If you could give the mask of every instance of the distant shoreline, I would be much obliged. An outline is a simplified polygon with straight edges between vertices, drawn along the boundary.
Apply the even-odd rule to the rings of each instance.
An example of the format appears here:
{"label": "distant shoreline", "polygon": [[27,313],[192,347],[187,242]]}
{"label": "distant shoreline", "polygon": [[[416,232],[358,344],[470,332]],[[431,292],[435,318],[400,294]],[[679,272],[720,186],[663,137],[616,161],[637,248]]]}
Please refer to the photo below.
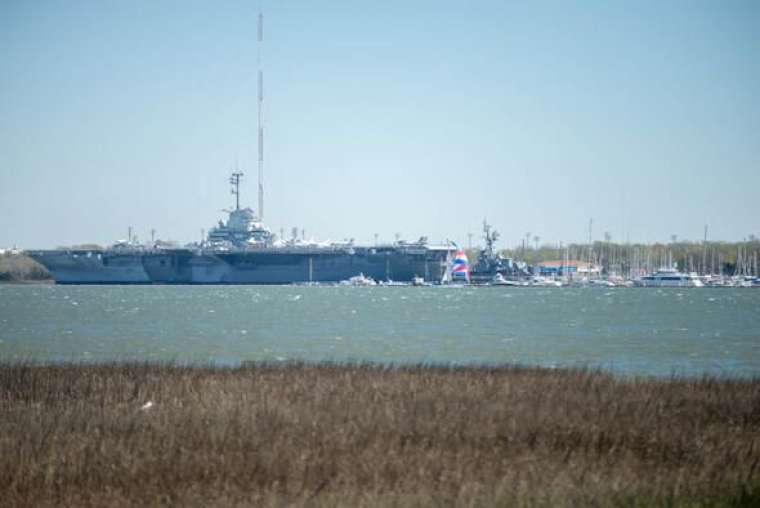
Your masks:
{"label": "distant shoreline", "polygon": [[55,279],[21,279],[17,280],[0,280],[0,285],[52,285],[56,284]]}
{"label": "distant shoreline", "polygon": [[760,447],[760,378],[746,380],[710,378],[620,379],[601,371],[510,366],[484,367],[387,366],[352,364],[253,364],[235,368],[188,367],[163,363],[60,364],[46,365],[0,362],[0,491],[9,505],[43,505],[176,504],[352,506],[462,505],[622,506],[743,505],[760,502],[760,474],[757,451]]}
{"label": "distant shoreline", "polygon": [[22,253],[15,253],[11,254],[5,253],[0,256],[0,284],[35,283],[55,283],[47,269],[29,257]]}

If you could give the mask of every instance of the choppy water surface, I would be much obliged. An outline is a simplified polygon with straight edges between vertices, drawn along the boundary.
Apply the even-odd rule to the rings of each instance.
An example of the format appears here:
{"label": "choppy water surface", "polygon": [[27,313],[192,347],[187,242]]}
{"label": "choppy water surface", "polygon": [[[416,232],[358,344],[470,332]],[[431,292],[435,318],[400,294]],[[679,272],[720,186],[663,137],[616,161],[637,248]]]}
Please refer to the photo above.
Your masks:
{"label": "choppy water surface", "polygon": [[517,362],[547,366],[582,365],[603,367],[624,374],[662,375],[707,373],[734,376],[760,376],[760,289],[600,289],[351,287],[173,286],[38,286],[0,286],[0,359],[75,360],[154,359],[232,364],[247,360],[355,360],[384,362],[489,363]]}

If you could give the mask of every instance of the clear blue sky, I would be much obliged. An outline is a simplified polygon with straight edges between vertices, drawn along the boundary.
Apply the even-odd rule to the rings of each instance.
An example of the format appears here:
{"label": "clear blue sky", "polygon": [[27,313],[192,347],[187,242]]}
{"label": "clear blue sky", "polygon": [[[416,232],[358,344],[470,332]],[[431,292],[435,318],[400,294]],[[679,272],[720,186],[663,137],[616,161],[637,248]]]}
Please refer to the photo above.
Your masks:
{"label": "clear blue sky", "polygon": [[[468,231],[478,235],[484,216],[503,234],[502,246],[516,245],[528,230],[550,243],[584,240],[592,217],[596,239],[609,230],[614,240],[667,241],[671,234],[698,240],[706,223],[712,239],[733,240],[760,233],[760,1],[449,2],[264,1],[266,222],[274,231],[295,226],[320,239],[392,240],[394,235],[466,241]],[[232,201],[226,180],[236,161],[247,174],[242,190],[243,202],[256,206],[256,1],[0,1],[0,246],[44,247],[89,242],[106,244],[125,235],[130,224],[144,240],[155,227],[160,238],[191,241],[216,222]]]}

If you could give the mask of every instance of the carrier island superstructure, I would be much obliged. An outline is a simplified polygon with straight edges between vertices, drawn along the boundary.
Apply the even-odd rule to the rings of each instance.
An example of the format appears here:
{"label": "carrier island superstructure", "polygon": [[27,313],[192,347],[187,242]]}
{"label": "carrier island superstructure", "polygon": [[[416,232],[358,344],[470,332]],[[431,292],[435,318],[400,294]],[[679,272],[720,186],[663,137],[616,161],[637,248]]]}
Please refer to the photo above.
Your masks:
{"label": "carrier island superstructure", "polygon": [[411,281],[417,277],[433,282],[440,281],[445,274],[454,247],[446,245],[430,245],[424,237],[415,242],[397,242],[389,245],[357,246],[351,241],[339,243],[309,243],[294,238],[287,240],[276,237],[250,208],[240,208],[240,181],[243,173],[235,172],[230,179],[235,200],[235,208],[227,211],[228,217],[211,229],[203,242],[182,247],[163,247],[159,242],[147,246],[128,240],[103,249],[65,249],[28,251],[27,254],[47,268],[58,284],[273,284],[339,282],[360,274],[381,281]]}

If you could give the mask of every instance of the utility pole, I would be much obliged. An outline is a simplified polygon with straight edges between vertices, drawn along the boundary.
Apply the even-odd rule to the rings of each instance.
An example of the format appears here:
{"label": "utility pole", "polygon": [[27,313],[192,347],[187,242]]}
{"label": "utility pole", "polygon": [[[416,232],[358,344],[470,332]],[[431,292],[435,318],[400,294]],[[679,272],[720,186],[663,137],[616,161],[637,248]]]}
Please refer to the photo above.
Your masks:
{"label": "utility pole", "polygon": [[473,234],[470,232],[467,233],[468,239],[468,249],[471,250],[472,250],[472,240]]}

